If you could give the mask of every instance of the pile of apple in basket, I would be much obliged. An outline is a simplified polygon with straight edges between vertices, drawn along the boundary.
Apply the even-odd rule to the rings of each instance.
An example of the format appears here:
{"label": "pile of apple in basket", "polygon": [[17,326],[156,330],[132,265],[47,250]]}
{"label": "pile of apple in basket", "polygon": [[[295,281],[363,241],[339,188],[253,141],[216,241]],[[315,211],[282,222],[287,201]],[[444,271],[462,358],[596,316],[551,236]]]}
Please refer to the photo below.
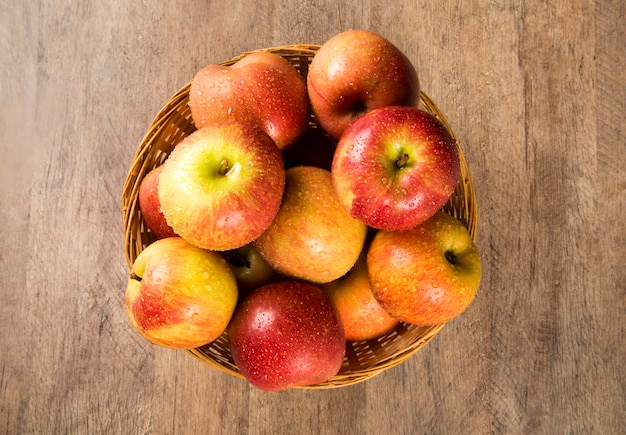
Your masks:
{"label": "pile of apple in basket", "polygon": [[[347,341],[373,340],[403,322],[416,325],[440,325],[460,315],[474,299],[481,279],[481,259],[469,232],[460,220],[442,210],[459,181],[460,159],[455,140],[442,122],[417,106],[420,93],[417,71],[406,56],[383,36],[368,31],[350,30],[330,38],[314,55],[305,80],[290,62],[275,53],[255,51],[230,66],[210,65],[199,71],[190,84],[189,103],[196,130],[177,144],[162,165],[150,171],[141,182],[138,201],[147,226],[159,238],[143,250],[133,263],[124,301],[133,327],[150,342],[170,348],[189,349],[209,344],[226,331],[233,360],[241,373],[252,385],[269,392],[324,382],[339,372]],[[320,124],[316,134],[310,131],[311,112]]]}

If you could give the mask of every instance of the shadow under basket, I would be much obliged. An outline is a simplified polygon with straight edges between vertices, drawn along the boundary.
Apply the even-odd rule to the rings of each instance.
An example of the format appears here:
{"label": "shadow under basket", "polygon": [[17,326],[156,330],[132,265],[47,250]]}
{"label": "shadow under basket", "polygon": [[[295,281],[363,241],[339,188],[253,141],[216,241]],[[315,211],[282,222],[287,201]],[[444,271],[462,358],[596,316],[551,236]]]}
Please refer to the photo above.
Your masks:
{"label": "shadow under basket", "polygon": [[[129,267],[144,248],[156,239],[147,227],[140,211],[138,200],[139,186],[144,176],[152,169],[162,164],[177,143],[196,130],[188,103],[190,82],[169,99],[154,119],[135,153],[123,188],[122,203],[126,257]],[[434,338],[444,325],[425,327],[401,323],[393,330],[377,339],[359,342],[348,342],[342,366],[338,374],[326,382],[299,388],[313,389],[332,388],[351,385],[368,379],[405,361]],[[477,218],[477,208],[474,190],[469,169],[457,139],[445,117],[430,98],[422,92],[418,106],[436,116],[446,126],[456,142],[460,157],[460,178],[456,189],[443,210],[461,220],[467,228],[473,240],[476,240]],[[227,334],[223,333],[216,341],[188,352],[207,365],[223,371],[237,377],[243,378],[231,356]],[[285,58],[306,78],[309,65],[319,47],[315,45],[298,44],[257,50],[272,52]],[[221,64],[231,65],[251,52],[247,52]],[[310,128],[319,128],[315,117],[311,115]]]}

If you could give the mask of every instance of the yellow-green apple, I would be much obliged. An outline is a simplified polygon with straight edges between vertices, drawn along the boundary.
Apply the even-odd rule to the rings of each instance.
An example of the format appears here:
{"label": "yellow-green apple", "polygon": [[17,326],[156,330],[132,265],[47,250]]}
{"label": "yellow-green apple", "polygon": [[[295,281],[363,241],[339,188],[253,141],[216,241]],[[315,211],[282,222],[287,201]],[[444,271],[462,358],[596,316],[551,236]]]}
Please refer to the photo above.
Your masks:
{"label": "yellow-green apple", "polygon": [[144,337],[152,343],[165,347],[179,349],[190,349],[210,343],[219,337],[225,330],[233,314],[238,298],[237,284],[233,273],[226,261],[217,253],[198,248],[177,237],[161,239],[147,246],[137,257],[133,264],[127,285],[125,297],[125,304],[132,326]]}
{"label": "yellow-green apple", "polygon": [[138,198],[141,212],[147,226],[155,235],[158,238],[174,237],[176,235],[172,228],[168,224],[161,210],[158,195],[158,182],[162,166],[158,166],[148,172],[141,182],[139,187]]}
{"label": "yellow-green apple", "polygon": [[376,108],[393,105],[403,105],[416,106],[419,100],[420,90],[417,72],[409,59],[391,42],[379,34],[364,30],[349,30],[336,35],[324,43],[312,59],[307,76],[307,88],[310,102],[314,113],[319,123],[331,136],[338,139],[347,126],[360,116]]}
{"label": "yellow-green apple", "polygon": [[354,342],[375,339],[390,331],[399,323],[398,319],[391,316],[376,300],[371,289],[366,261],[366,255],[362,255],[352,269],[344,276],[334,281],[323,285],[322,289],[328,294],[338,312],[345,331],[346,340]]}
{"label": "yellow-green apple", "polygon": [[227,121],[213,124],[194,132],[178,144],[164,163],[159,182],[159,198],[162,211],[168,223],[179,236],[201,248],[220,251],[236,249],[250,243],[268,228],[278,211],[281,203],[285,180],[285,172],[281,154],[269,136],[256,126],[236,121]]}
{"label": "yellow-green apple", "polygon": [[252,243],[239,248],[224,252],[224,257],[231,266],[235,275],[238,285],[240,296],[256,288],[278,279],[278,274],[272,269],[258,252]]}
{"label": "yellow-green apple", "polygon": [[455,141],[442,122],[428,112],[416,108],[403,106],[389,106],[372,111],[358,119],[346,129],[338,143],[332,166],[333,182],[339,198],[350,214],[374,228],[390,231],[412,228],[430,217],[449,200],[458,182],[460,167],[459,153]]}
{"label": "yellow-green apple", "polygon": [[327,295],[320,289],[312,284],[299,281],[280,281],[257,288],[244,298],[236,310],[228,328],[228,333],[232,357],[242,375],[255,386],[266,391],[279,391],[298,386],[311,385],[326,381],[338,373],[345,353],[345,337],[341,322]]}
{"label": "yellow-green apple", "polygon": [[331,173],[325,169],[309,166],[298,166],[287,170],[283,200],[278,213],[269,227],[254,243],[258,251],[272,268],[285,275],[317,283],[323,283],[333,281],[348,272],[356,262],[362,249],[367,229],[363,223],[349,215],[338,200],[332,185]]}
{"label": "yellow-green apple", "polygon": [[274,53],[257,51],[249,54],[230,66],[208,65],[196,73],[190,86],[189,97],[189,104],[194,122],[199,129],[213,122],[234,119],[255,124],[265,131],[274,141],[279,149],[283,150],[293,143],[302,133],[308,125],[310,111],[305,80],[287,60]]}
{"label": "yellow-green apple", "polygon": [[443,324],[455,318],[467,309],[476,296],[481,278],[481,257],[469,233],[460,220],[440,210],[421,225],[409,230],[389,232],[379,231],[373,239],[367,255],[367,263],[372,290],[379,303],[393,316],[405,322],[424,326]]}

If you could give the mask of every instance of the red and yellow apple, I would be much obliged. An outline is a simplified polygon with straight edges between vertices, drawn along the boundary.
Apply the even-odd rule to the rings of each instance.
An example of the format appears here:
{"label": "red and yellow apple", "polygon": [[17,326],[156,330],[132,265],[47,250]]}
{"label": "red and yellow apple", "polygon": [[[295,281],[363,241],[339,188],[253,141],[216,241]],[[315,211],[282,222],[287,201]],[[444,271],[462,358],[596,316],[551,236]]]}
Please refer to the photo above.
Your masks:
{"label": "red and yellow apple", "polygon": [[197,72],[190,85],[189,104],[194,122],[199,129],[215,122],[232,119],[255,124],[267,133],[282,151],[297,140],[308,125],[310,110],[305,81],[296,69],[284,58],[274,53],[260,51],[251,53],[230,66],[209,65]]}
{"label": "red and yellow apple", "polygon": [[162,166],[159,182],[159,199],[162,211],[168,223],[178,235],[192,244],[205,249],[220,251],[236,249],[250,243],[268,228],[279,210],[282,198],[285,180],[285,172],[281,153],[268,135],[254,125],[231,121],[212,124],[194,132],[177,145]]}
{"label": "red and yellow apple", "polygon": [[307,78],[307,87],[309,98],[313,111],[319,123],[331,136],[338,139],[346,128],[358,117],[376,108],[394,105],[417,105],[420,93],[418,76],[414,67],[408,58],[391,42],[379,34],[364,30],[349,30],[336,35],[324,43],[312,59]]}
{"label": "red and yellow apple", "polygon": [[269,284],[252,291],[241,303],[235,311],[228,329],[232,357],[243,376],[255,386],[266,391],[280,391],[293,387],[310,385],[326,381],[338,373],[345,353],[345,338],[343,328],[335,310],[327,295],[319,288],[311,284],[299,281],[283,281]]}
{"label": "red and yellow apple", "polygon": [[238,298],[237,284],[233,273],[226,261],[217,253],[201,249],[191,245],[179,237],[161,239],[147,246],[137,257],[133,264],[127,286],[125,297],[125,304],[132,326],[145,338],[155,344],[165,347],[179,349],[190,349],[210,343],[219,337],[225,330],[233,314]]}
{"label": "red and yellow apple", "polygon": [[257,250],[272,268],[285,275],[316,283],[324,283],[332,281],[342,276],[350,270],[360,255],[365,239],[367,228],[363,223],[348,214],[337,198],[333,186],[330,172],[321,168],[309,166],[299,166],[287,169],[284,194],[280,210],[269,227],[254,243]]}
{"label": "red and yellow apple", "polygon": [[323,285],[322,289],[328,294],[338,312],[344,328],[346,340],[355,342],[378,338],[391,330],[399,323],[398,319],[391,316],[376,300],[371,289],[365,255],[362,255],[352,269],[344,276],[334,281]]}
{"label": "red and yellow apple", "polygon": [[367,263],[370,281],[374,295],[382,307],[393,316],[405,322],[425,326],[443,324],[455,318],[467,309],[476,296],[481,280],[481,259],[477,249],[467,229],[460,220],[440,210],[421,225],[409,230],[388,232],[380,230],[375,236],[367,253]]}
{"label": "red and yellow apple", "polygon": [[337,196],[350,214],[373,228],[389,231],[409,229],[428,219],[449,200],[458,182],[460,167],[460,158],[455,141],[442,122],[428,112],[416,108],[403,106],[389,106],[372,111],[362,116],[349,126],[339,140],[332,165],[332,176]]}
{"label": "red and yellow apple", "polygon": [[168,225],[160,207],[160,202],[158,198],[158,179],[163,166],[158,166],[150,171],[141,181],[138,196],[140,209],[147,226],[155,235],[158,238],[174,237],[176,235],[172,228]]}

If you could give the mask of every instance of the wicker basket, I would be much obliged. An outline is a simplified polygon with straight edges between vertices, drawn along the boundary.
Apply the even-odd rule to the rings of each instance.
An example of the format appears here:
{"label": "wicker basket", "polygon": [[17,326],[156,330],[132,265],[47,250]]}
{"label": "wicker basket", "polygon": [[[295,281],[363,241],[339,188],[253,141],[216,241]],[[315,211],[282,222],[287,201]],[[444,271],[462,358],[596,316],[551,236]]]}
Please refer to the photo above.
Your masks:
{"label": "wicker basket", "polygon": [[[125,239],[126,259],[130,267],[140,252],[149,244],[156,240],[147,227],[139,209],[138,192],[141,181],[150,170],[162,164],[175,145],[196,129],[191,117],[188,101],[189,83],[173,95],[156,116],[140,144],[132,161],[123,190],[122,205]],[[315,389],[341,387],[361,382],[403,362],[433,339],[443,326],[423,327],[401,323],[395,329],[378,339],[362,342],[347,343],[345,357],[339,373],[327,382],[301,388]],[[477,206],[470,172],[460,146],[459,148],[461,163],[460,179],[454,194],[443,210],[462,220],[475,241],[477,224]],[[208,365],[238,377],[243,377],[239,372],[230,354],[228,338],[225,333],[212,343],[189,351],[192,355]],[[260,49],[278,54],[285,58],[306,78],[308,67],[319,46],[298,44],[294,45]],[[455,136],[445,117],[430,98],[422,92],[420,98],[419,107],[433,114],[442,121],[456,140]],[[231,65],[249,53],[249,51],[221,64]],[[309,128],[319,128],[312,114]]]}

